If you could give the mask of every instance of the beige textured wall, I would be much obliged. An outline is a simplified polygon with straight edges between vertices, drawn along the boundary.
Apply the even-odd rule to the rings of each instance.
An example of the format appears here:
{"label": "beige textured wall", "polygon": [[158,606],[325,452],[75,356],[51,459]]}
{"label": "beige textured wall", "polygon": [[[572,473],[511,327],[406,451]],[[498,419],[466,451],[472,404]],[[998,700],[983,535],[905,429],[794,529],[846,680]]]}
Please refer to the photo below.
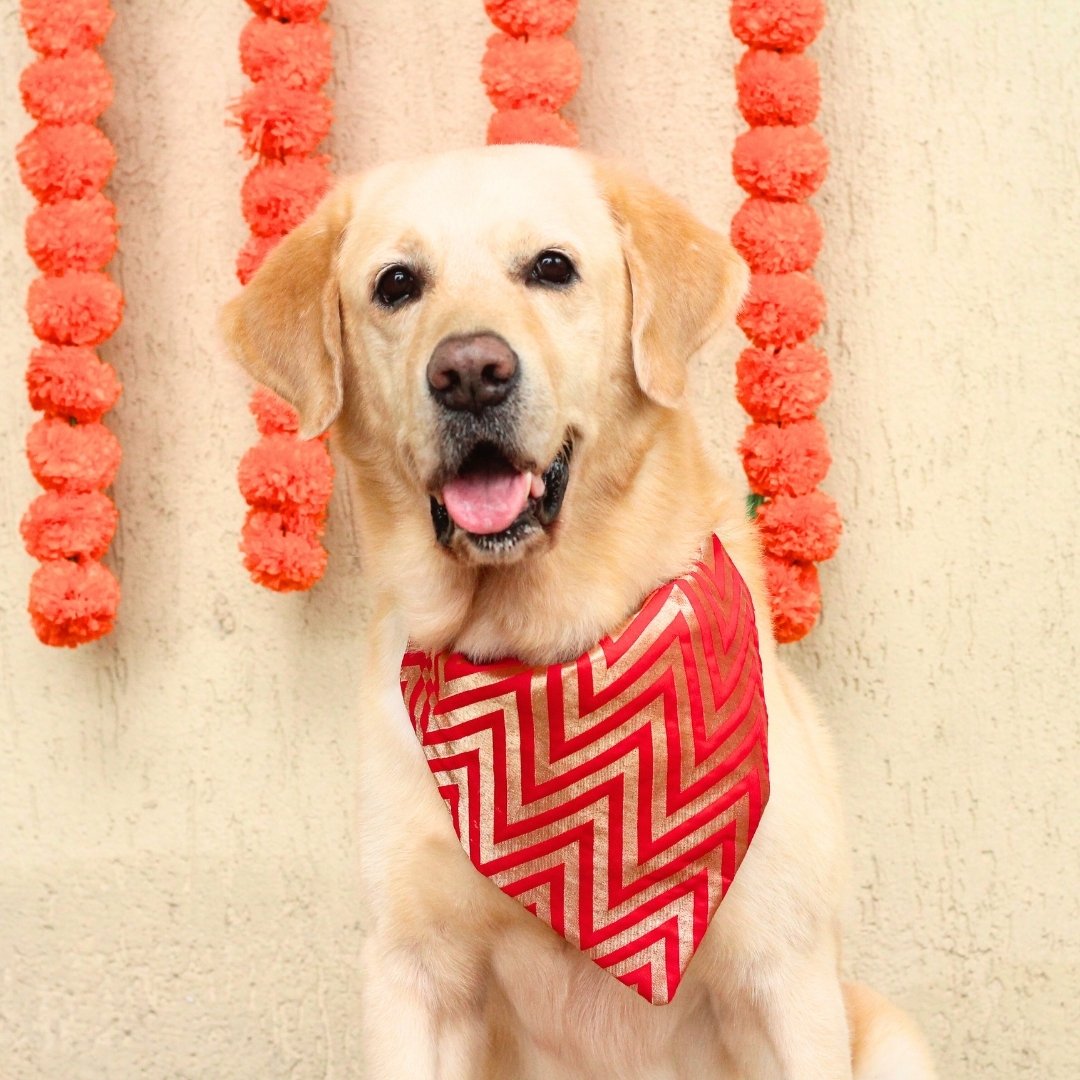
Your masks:
{"label": "beige textured wall", "polygon": [[[837,459],[828,483],[848,518],[842,554],[824,572],[827,614],[812,639],[788,652],[822,701],[841,751],[855,860],[848,965],[922,1017],[949,1079],[1075,1078],[1079,1055],[1077,555],[1080,419],[1077,45],[1080,14],[1072,0],[832,0],[830,24],[815,50],[825,74],[822,125],[835,156],[831,178],[817,202],[829,234],[820,270],[833,312],[823,335],[837,379],[824,415]],[[125,516],[111,558],[125,585],[121,626],[109,640],[71,654],[39,647],[22,612],[31,562],[21,550],[14,524],[36,491],[20,451],[30,419],[21,379],[31,339],[21,307],[32,269],[20,242],[31,200],[16,178],[12,149],[29,125],[17,102],[16,77],[28,58],[12,0],[0,0],[0,319],[4,328],[0,400],[0,1076],[14,1079],[356,1077],[358,967],[353,832],[355,643],[365,620],[344,500],[333,506],[331,572],[311,595],[278,598],[248,584],[234,549],[242,512],[234,466],[252,437],[243,378],[222,360],[212,326],[244,234],[237,198],[244,167],[223,107],[243,89],[234,46],[247,12],[240,0],[116,0],[119,17],[105,49],[119,87],[105,126],[121,152],[111,191],[123,217],[123,253],[112,265],[129,301],[125,325],[104,351],[127,385],[112,422],[127,456],[114,491]],[[728,169],[736,123],[730,73],[736,54],[721,1],[654,4],[585,0],[573,35],[587,62],[573,113],[589,146],[630,158],[721,224],[739,203]],[[405,153],[480,142],[488,110],[476,78],[487,26],[479,0],[335,1],[338,116],[331,147],[342,171]],[[734,334],[700,361],[700,414],[730,467],[742,419],[732,397]]]}

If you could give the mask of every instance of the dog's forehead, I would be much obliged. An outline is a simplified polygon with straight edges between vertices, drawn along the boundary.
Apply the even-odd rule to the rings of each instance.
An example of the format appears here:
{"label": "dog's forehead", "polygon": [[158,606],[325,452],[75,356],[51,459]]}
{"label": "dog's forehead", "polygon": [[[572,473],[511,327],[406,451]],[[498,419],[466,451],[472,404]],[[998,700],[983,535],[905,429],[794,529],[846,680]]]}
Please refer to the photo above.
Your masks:
{"label": "dog's forehead", "polygon": [[419,236],[447,242],[470,240],[512,243],[520,233],[534,234],[539,241],[556,243],[608,232],[614,240],[615,227],[586,157],[557,147],[529,146],[488,147],[449,153],[383,167],[363,178],[354,195],[353,216],[370,236],[373,229],[389,240],[398,235]]}

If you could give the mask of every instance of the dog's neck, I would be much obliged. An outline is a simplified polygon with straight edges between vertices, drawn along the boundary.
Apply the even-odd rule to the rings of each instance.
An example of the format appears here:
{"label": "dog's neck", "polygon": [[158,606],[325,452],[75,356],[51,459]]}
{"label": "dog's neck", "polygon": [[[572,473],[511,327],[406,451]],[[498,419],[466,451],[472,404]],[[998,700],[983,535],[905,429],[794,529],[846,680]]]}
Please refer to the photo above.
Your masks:
{"label": "dog's neck", "polygon": [[716,531],[726,546],[747,544],[742,501],[718,481],[691,418],[680,411],[656,409],[637,431],[624,433],[625,452],[620,456],[630,475],[591,474],[587,453],[577,458],[558,532],[549,549],[502,568],[469,567],[434,544],[425,498],[394,504],[375,464],[355,459],[358,528],[364,574],[379,591],[378,609],[397,608],[410,639],[425,649],[455,649],[477,660],[513,656],[529,664],[550,664],[578,654],[618,627],[654,587],[685,572],[700,555],[705,539]]}

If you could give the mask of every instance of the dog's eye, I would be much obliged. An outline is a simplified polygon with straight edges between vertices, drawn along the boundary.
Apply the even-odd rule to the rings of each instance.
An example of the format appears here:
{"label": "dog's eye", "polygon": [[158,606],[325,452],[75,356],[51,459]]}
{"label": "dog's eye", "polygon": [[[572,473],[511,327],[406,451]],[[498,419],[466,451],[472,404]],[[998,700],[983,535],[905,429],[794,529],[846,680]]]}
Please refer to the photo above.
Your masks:
{"label": "dog's eye", "polygon": [[407,267],[400,265],[393,265],[384,270],[377,279],[375,287],[375,297],[384,307],[393,308],[408,300],[419,296],[421,289],[420,281]]}
{"label": "dog's eye", "polygon": [[542,251],[536,259],[529,273],[529,280],[548,285],[567,285],[575,276],[575,268],[568,256],[561,252],[552,250]]}

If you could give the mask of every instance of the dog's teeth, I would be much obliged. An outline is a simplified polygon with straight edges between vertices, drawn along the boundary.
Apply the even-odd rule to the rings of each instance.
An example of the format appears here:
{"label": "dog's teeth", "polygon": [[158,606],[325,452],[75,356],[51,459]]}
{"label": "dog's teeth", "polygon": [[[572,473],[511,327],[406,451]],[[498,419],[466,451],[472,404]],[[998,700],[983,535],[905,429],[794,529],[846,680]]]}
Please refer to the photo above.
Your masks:
{"label": "dog's teeth", "polygon": [[545,492],[546,486],[542,476],[530,474],[530,497],[534,499],[542,498]]}

